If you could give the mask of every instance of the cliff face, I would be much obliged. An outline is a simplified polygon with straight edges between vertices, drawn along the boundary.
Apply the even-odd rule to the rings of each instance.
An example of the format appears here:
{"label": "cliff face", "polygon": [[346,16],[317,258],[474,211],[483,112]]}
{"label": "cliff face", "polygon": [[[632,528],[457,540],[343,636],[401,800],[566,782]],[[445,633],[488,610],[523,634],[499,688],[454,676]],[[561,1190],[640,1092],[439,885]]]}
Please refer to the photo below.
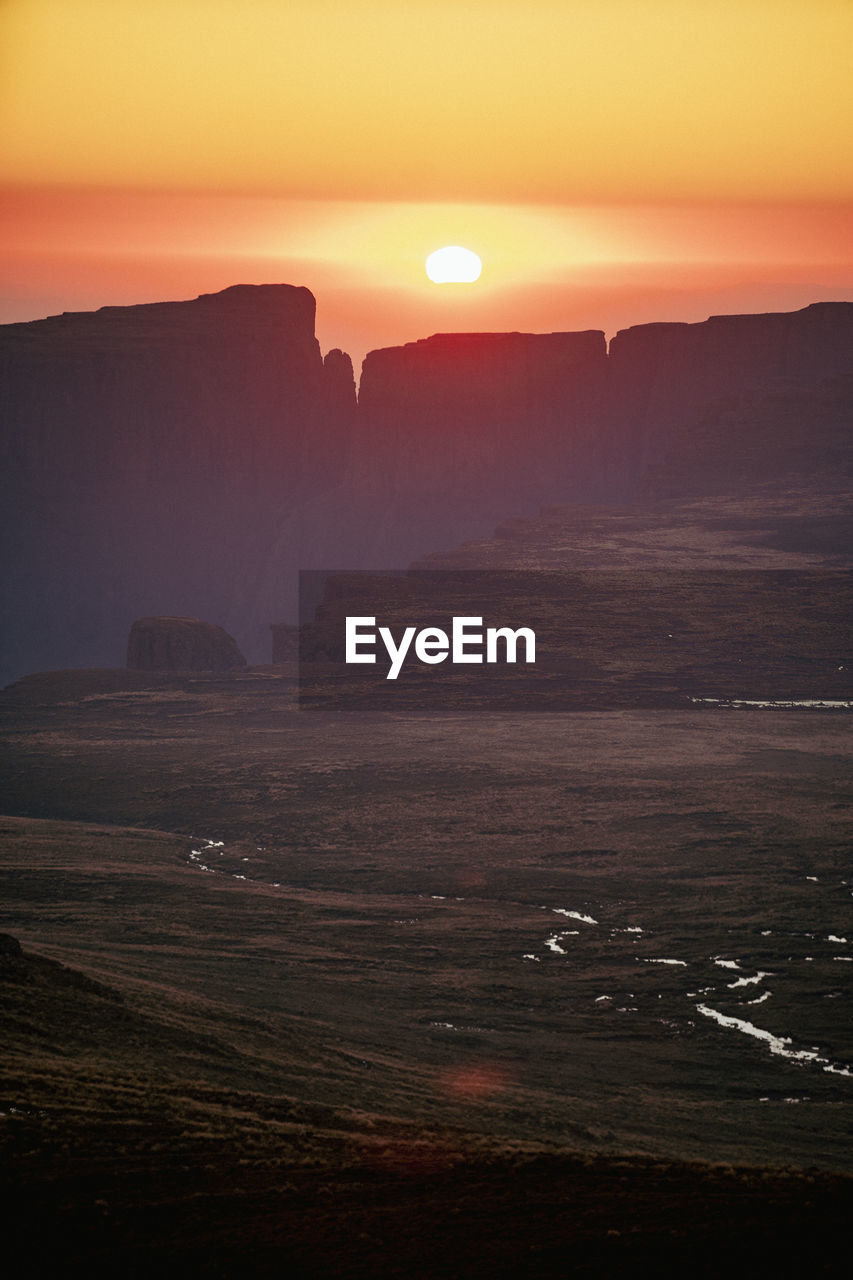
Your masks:
{"label": "cliff face", "polygon": [[554,465],[564,474],[587,444],[598,412],[606,376],[606,347],[603,333],[591,331],[579,333],[527,334],[442,334],[402,347],[370,352],[364,363],[360,394],[360,433],[366,457],[400,489],[444,487],[467,490],[518,487],[526,481],[537,495],[554,480]]}
{"label": "cliff face", "polygon": [[754,449],[750,428],[752,406],[762,402],[786,400],[792,415],[789,427],[782,427],[774,445],[769,438],[765,461],[777,471],[783,460],[774,451],[794,452],[810,439],[813,459],[820,453],[821,437],[810,436],[808,400],[846,400],[849,415],[850,389],[837,381],[849,378],[853,364],[853,303],[817,303],[793,313],[719,316],[697,324],[649,324],[622,330],[610,343],[607,430],[613,440],[617,465],[623,467],[633,486],[641,483],[647,467],[658,463],[672,446],[681,454],[684,471],[678,494],[692,492],[701,479],[702,462],[697,454],[691,477],[688,456],[693,435],[707,436],[706,426],[715,419],[740,420],[740,429],[719,433],[719,449],[732,459],[732,479],[737,479],[739,451]]}
{"label": "cliff face", "polygon": [[[647,473],[675,449],[682,475],[669,477],[686,494],[707,483],[724,488],[743,471],[741,455],[752,455],[746,470],[760,472],[759,454],[769,471],[815,465],[825,444],[835,468],[849,418],[851,369],[853,365],[853,303],[819,303],[794,313],[714,317],[700,324],[648,324],[621,331],[606,349],[603,333],[438,335],[424,341],[370,353],[364,363],[359,408],[362,474],[381,476],[390,500],[400,493],[504,495],[519,503],[556,500],[605,501],[631,499],[648,486]],[[765,429],[751,433],[750,422],[756,413],[765,420]],[[714,423],[732,423],[730,430],[707,429]],[[814,419],[827,424],[814,435]],[[716,479],[704,479],[709,466]],[[769,423],[776,414],[778,431]]]}
{"label": "cliff face", "polygon": [[756,491],[791,486],[798,477],[807,481],[813,490],[835,493],[853,483],[853,375],[825,378],[814,384],[801,384],[754,386],[739,393],[714,399],[692,417],[689,431],[671,430],[663,449],[650,459],[638,486],[638,496],[644,500],[695,497]]}
{"label": "cliff face", "polygon": [[371,491],[382,520],[374,523],[373,565],[402,566],[412,549],[440,549],[479,535],[509,513],[530,514],[548,502],[608,503],[739,491],[792,476],[851,474],[853,303],[821,303],[795,313],[714,317],[700,324],[649,324],[619,332],[607,352],[603,333],[438,335],[423,341],[371,353],[364,363],[359,404],[359,451],[354,463],[351,491]]}
{"label": "cliff face", "polygon": [[0,328],[0,407],[4,428],[1,458],[5,569],[4,674],[54,666],[118,664],[130,623],[140,615],[197,615],[223,625],[261,655],[246,627],[247,616],[278,617],[281,603],[255,599],[255,569],[280,527],[283,510],[340,482],[351,448],[356,406],[351,364],[340,352],[324,364],[314,334],[314,298],[306,288],[239,286],[189,302],[110,308]]}
{"label": "cliff face", "polygon": [[487,530],[509,510],[535,510],[541,502],[569,497],[591,484],[599,496],[609,496],[612,483],[600,456],[599,424],[607,377],[606,343],[602,332],[535,334],[517,333],[443,334],[401,347],[370,352],[364,363],[359,396],[359,453],[353,469],[353,490],[371,495],[370,503],[391,518],[375,531],[369,564],[400,566],[424,548],[449,545]]}
{"label": "cliff face", "polygon": [[308,291],[287,286],[237,287],[190,302],[109,308],[0,328],[4,415],[14,428],[4,443],[3,464],[21,468],[43,497],[62,502],[70,485],[89,484],[98,496],[106,474],[113,485],[132,488],[138,484],[202,487],[217,481],[224,466],[239,463],[229,485],[252,484],[272,466],[278,482],[297,478],[312,425],[316,429],[324,382],[323,365],[314,335],[314,299]]}
{"label": "cliff face", "polygon": [[531,515],[548,502],[602,503],[740,491],[789,474],[849,476],[853,304],[818,304],[792,314],[718,317],[701,324],[644,325],[618,333],[608,355],[603,333],[449,334],[371,353],[365,361],[358,406],[349,356],[332,350],[323,361],[314,334],[314,298],[305,288],[242,285],[189,302],[115,308],[0,327],[0,379],[4,632],[0,681],[40,668],[121,664],[130,623],[140,616],[196,616],[227,628],[252,663],[268,659],[270,624],[294,617],[298,568],[392,568],[487,533],[509,515]]}
{"label": "cliff face", "polygon": [[815,303],[797,312],[748,315],[716,316],[697,324],[647,324],[620,331],[611,341],[609,359],[612,383],[616,394],[629,391],[634,410],[646,414],[671,411],[675,406],[730,392],[752,384],[784,379],[812,382],[849,369],[853,331],[853,303]]}

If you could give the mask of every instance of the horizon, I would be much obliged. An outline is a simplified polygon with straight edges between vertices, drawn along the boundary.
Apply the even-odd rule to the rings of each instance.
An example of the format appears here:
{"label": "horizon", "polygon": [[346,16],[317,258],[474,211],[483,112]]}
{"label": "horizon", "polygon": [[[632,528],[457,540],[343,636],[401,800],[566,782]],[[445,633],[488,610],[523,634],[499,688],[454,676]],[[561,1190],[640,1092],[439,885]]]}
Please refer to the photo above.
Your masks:
{"label": "horizon", "polygon": [[[479,1],[464,5],[413,0],[240,5],[228,0],[77,2],[71,19],[58,0],[11,0],[0,9],[0,29],[8,55],[0,127],[1,322],[219,291],[234,281],[286,280],[308,287],[321,302],[317,336],[323,348],[347,350],[358,364],[369,350],[406,343],[431,332],[617,330],[635,324],[798,309],[814,300],[853,300],[853,169],[839,160],[853,153],[853,124],[846,53],[853,43],[853,8],[836,0],[720,0],[679,6],[672,0]],[[444,244],[459,244],[479,255],[484,269],[476,284],[434,284],[425,276],[425,257]]]}
{"label": "horizon", "polygon": [[124,303],[104,303],[93,307],[69,309],[19,320],[0,320],[0,328],[8,325],[37,323],[80,315],[95,314],[100,311],[172,304],[190,303],[234,289],[247,287],[252,288],[275,287],[308,289],[315,303],[314,331],[322,357],[337,349],[352,360],[357,394],[365,360],[373,353],[429,342],[436,338],[518,336],[535,337],[553,334],[600,333],[604,336],[606,351],[609,356],[613,339],[626,330],[654,325],[700,325],[712,320],[737,316],[791,314],[824,305],[853,305],[853,298],[815,298],[799,306],[758,310],[714,312],[697,319],[686,320],[674,316],[660,319],[631,322],[610,331],[602,327],[590,326],[584,328],[536,330],[515,328],[438,330],[399,342],[386,344],[355,353],[339,344],[327,345],[320,340],[319,323],[322,301],[307,285],[296,285],[286,281],[235,281],[219,289],[203,292],[187,298],[157,298]]}

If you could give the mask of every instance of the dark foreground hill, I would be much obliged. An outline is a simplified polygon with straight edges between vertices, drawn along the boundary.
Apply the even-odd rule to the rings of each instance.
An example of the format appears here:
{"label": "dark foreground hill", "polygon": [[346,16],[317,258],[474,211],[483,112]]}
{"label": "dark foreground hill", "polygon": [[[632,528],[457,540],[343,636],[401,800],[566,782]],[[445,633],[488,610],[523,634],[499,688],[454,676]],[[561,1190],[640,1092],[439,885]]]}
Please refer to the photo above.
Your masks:
{"label": "dark foreground hill", "polygon": [[[219,1005],[215,1012],[186,989],[150,987],[150,968],[134,979],[118,978],[127,995],[29,950],[0,956],[5,1035],[0,1131],[4,1168],[5,1246],[23,1276],[46,1276],[72,1265],[88,1275],[262,1277],[544,1277],[578,1276],[628,1276],[640,1268],[662,1275],[746,1275],[768,1267],[781,1277],[803,1272],[841,1276],[852,1179],[814,1171],[699,1165],[637,1156],[617,1159],[491,1141],[447,1124],[427,1128],[385,1115],[305,1102],[282,1090],[282,1074],[310,1044],[298,1031],[284,1044],[264,1043],[262,1020]],[[134,849],[157,847],[150,833],[19,823],[15,833],[48,850],[60,840],[91,851],[105,836],[133,875]]]}
{"label": "dark foreground hill", "polygon": [[810,475],[825,488],[849,484],[853,303],[821,303],[792,314],[716,317],[702,324],[645,325],[621,332],[607,351],[603,333],[441,335],[367,356],[357,404],[349,357],[335,350],[322,359],[314,334],[314,299],[305,288],[242,285],[192,301],[107,309],[0,327],[0,384],[4,616],[0,682],[34,670],[80,665],[118,665],[132,621],[143,616],[195,616],[225,627],[251,662],[269,659],[269,625],[295,618],[298,568],[403,568],[416,557],[486,534],[506,516],[534,514],[543,503],[606,503],[731,492]]}

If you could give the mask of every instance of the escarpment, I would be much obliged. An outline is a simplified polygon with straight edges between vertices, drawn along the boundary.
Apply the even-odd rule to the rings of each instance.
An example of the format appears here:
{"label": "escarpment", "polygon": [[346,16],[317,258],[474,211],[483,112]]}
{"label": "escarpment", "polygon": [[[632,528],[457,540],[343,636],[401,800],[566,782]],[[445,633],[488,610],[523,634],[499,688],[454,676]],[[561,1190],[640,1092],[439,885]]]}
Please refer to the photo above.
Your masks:
{"label": "escarpment", "polygon": [[[251,649],[245,621],[253,606],[256,574],[287,510],[342,481],[352,444],[356,406],[351,364],[340,352],[323,360],[314,333],[315,301],[307,288],[241,285],[191,301],[114,308],[0,327],[0,401],[5,428],[0,461],[5,555],[3,676],[59,665],[118,665],[131,622],[140,615],[213,617]],[[259,606],[278,614],[273,600]]]}
{"label": "escarpment", "polygon": [[0,383],[4,615],[0,681],[48,667],[121,665],[130,624],[139,616],[216,618],[252,663],[268,657],[270,624],[294,617],[299,568],[392,568],[471,538],[483,538],[510,516],[528,517],[551,503],[607,505],[764,489],[793,475],[835,488],[849,484],[853,303],[819,303],[796,313],[716,317],[700,324],[652,324],[621,331],[607,348],[603,332],[444,334],[367,355],[357,402],[350,357],[335,349],[323,358],[314,334],[315,299],[304,287],[238,286],[191,301],[116,307],[0,327]]}

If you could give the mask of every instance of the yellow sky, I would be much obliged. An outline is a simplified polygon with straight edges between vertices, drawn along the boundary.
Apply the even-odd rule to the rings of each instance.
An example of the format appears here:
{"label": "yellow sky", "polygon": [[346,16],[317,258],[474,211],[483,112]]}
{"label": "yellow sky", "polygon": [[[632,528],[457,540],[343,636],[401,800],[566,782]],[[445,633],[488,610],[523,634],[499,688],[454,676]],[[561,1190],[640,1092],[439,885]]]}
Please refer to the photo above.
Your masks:
{"label": "yellow sky", "polygon": [[[853,94],[851,90],[852,0],[0,0],[0,323],[97,306],[196,296],[237,282],[307,285],[318,299],[318,332],[323,346],[340,345],[354,353],[443,330],[615,328],[654,319],[702,319],[712,311],[790,309],[825,297],[853,298]],[[426,254],[446,243],[465,245],[483,258],[483,276],[473,285],[435,286],[424,275]]]}
{"label": "yellow sky", "polygon": [[853,197],[853,111],[850,90],[853,8],[848,0],[367,0],[0,0],[0,181],[273,194],[321,199],[552,203],[702,200],[839,201]]}

